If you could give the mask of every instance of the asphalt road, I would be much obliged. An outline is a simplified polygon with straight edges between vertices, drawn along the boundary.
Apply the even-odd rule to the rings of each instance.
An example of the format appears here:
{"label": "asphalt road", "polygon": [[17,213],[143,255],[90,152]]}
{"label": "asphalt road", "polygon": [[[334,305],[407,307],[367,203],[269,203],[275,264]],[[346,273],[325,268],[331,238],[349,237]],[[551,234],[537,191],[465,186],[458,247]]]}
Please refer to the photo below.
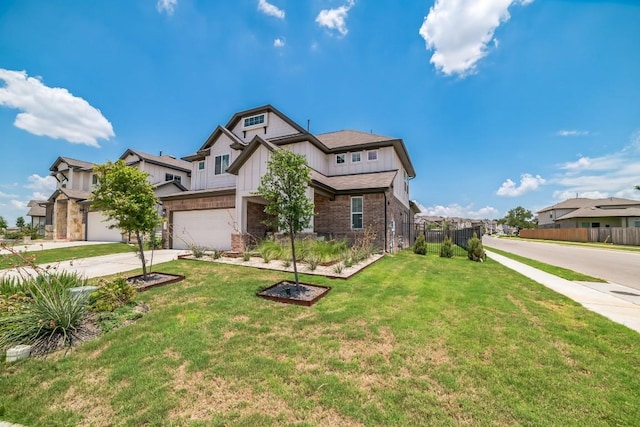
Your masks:
{"label": "asphalt road", "polygon": [[517,239],[500,239],[495,237],[483,236],[483,243],[489,250],[491,247],[549,264],[565,268],[614,283],[640,290],[640,252],[632,252],[558,244],[554,243],[534,242]]}

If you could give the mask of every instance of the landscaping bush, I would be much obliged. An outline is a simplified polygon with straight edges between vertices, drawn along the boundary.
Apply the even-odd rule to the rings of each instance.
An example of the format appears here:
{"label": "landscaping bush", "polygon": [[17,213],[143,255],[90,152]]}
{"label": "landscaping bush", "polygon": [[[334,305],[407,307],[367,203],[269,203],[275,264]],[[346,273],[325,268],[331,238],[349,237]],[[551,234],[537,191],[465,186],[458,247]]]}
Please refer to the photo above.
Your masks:
{"label": "landscaping bush", "polygon": [[486,254],[483,248],[482,241],[478,238],[475,232],[472,237],[468,240],[467,245],[468,258],[473,261],[481,262],[486,259]]}
{"label": "landscaping bush", "polygon": [[202,258],[204,255],[206,250],[207,249],[202,246],[201,246],[193,244],[189,245],[189,251],[190,249],[192,255],[196,258]]}
{"label": "landscaping bush", "polygon": [[[22,344],[33,345],[32,354],[44,354],[56,349],[61,345],[71,346],[81,333],[81,324],[86,314],[87,297],[73,295],[67,290],[68,283],[58,283],[56,275],[48,276],[42,275],[35,279],[27,279],[31,283],[19,285],[25,292],[2,296],[0,320],[0,349],[4,350],[15,345]],[[82,283],[73,283],[79,287]]]}
{"label": "landscaping bush", "polygon": [[125,277],[120,277],[112,281],[108,281],[104,279],[100,280],[98,290],[91,294],[91,307],[93,311],[104,312],[110,312],[132,301],[137,293],[135,287],[128,282]]}
{"label": "landscaping bush", "polygon": [[415,244],[414,242],[413,250],[415,254],[424,255],[426,254],[426,242],[425,238],[423,234],[420,234],[416,239]]}
{"label": "landscaping bush", "polygon": [[440,257],[452,258],[454,253],[453,250],[453,245],[451,239],[447,236],[445,236],[445,238],[441,246],[440,251]]}

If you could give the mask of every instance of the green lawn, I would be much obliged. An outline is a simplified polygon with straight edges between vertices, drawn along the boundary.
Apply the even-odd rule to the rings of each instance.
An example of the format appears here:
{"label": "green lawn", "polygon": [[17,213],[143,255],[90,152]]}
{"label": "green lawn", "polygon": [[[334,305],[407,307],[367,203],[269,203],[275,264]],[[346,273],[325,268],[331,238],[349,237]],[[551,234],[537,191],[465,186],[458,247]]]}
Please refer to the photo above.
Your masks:
{"label": "green lawn", "polygon": [[486,249],[509,258],[538,269],[565,279],[573,281],[581,281],[607,283],[605,280],[582,274],[571,270],[537,261],[508,252],[485,245],[484,246]]}
{"label": "green lawn", "polygon": [[152,310],[138,322],[76,348],[66,356],[30,360],[0,367],[0,419],[32,426],[80,425],[305,425],[502,425],[563,426],[636,425],[640,417],[640,334],[601,317],[494,262],[474,263],[462,258],[449,259],[406,252],[384,258],[346,282],[302,275],[303,282],[333,286],[327,297],[311,308],[274,303],[254,296],[256,291],[290,275],[245,267],[182,260],[160,265],[159,271],[186,274],[186,281],[140,293],[140,297]]}
{"label": "green lawn", "polygon": [[[123,243],[106,243],[108,244],[87,245],[53,249],[43,250],[34,250],[27,252],[22,252],[22,256],[27,257],[36,264],[44,264],[75,259],[127,252],[135,252],[136,247]],[[0,269],[10,268],[21,264],[21,260],[13,255],[2,255],[0,258]],[[17,246],[12,248],[19,252],[24,250],[24,246]],[[33,244],[37,246],[37,242]]]}

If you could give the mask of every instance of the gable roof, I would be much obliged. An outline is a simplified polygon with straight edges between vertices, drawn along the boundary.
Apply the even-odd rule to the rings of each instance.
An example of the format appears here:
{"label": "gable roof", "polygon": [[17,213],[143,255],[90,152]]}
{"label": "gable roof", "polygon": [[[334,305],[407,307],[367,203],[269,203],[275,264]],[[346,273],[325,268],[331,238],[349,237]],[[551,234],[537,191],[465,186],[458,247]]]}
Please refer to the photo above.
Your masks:
{"label": "gable roof", "polygon": [[57,171],[57,166],[61,163],[66,163],[71,168],[75,170],[83,170],[88,171],[92,170],[95,165],[94,163],[88,162],[67,157],[59,156],[54,162],[49,169],[52,173]]}
{"label": "gable roof", "polygon": [[152,164],[154,164],[189,173],[191,170],[191,165],[187,162],[169,155],[164,155],[158,156],[136,150],[132,149],[128,149],[118,158],[123,160],[131,154],[135,155],[140,159]]}
{"label": "gable roof", "polygon": [[227,172],[232,174],[237,175],[241,167],[261,145],[265,146],[268,150],[272,151],[279,148],[272,143],[258,136],[254,136],[254,137],[249,143],[246,147],[227,169]]}
{"label": "gable roof", "polygon": [[[202,146],[198,149],[198,153],[204,150],[208,149],[213,146],[216,140],[223,134],[227,136],[232,140],[234,144],[239,144],[242,146],[246,145],[238,137],[225,127],[218,125],[210,135]],[[183,159],[187,159],[184,156]],[[193,157],[192,155],[188,157]]]}
{"label": "gable roof", "polygon": [[36,217],[42,217],[46,216],[46,208],[40,205],[40,204],[44,204],[48,202],[41,200],[30,200],[27,206],[30,207],[29,212],[28,210],[27,216]]}
{"label": "gable roof", "polygon": [[640,217],[640,205],[638,206],[632,206],[624,208],[605,208],[593,206],[585,207],[577,209],[557,218],[556,221],[577,218],[593,218],[616,217]]}
{"label": "gable roof", "polygon": [[578,209],[590,207],[619,206],[631,206],[636,205],[640,206],[640,200],[625,199],[612,197],[612,198],[599,199],[579,198],[569,199],[551,206],[544,208],[538,212],[540,213],[560,209]]}
{"label": "gable roof", "polygon": [[189,190],[183,185],[179,182],[178,182],[174,180],[172,181],[166,181],[153,185],[153,189],[158,189],[166,186],[173,185],[179,190],[182,192],[187,191]]}
{"label": "gable roof", "polygon": [[262,113],[271,112],[277,115],[288,124],[300,133],[307,134],[309,133],[294,121],[285,115],[270,104],[267,104],[262,106],[239,112],[233,115],[224,128],[231,129],[236,126],[239,121],[243,118],[249,116],[257,115]]}
{"label": "gable roof", "polygon": [[65,188],[58,189],[49,197],[48,202],[53,202],[61,193],[67,196],[67,198],[81,201],[89,199],[91,192],[89,191],[78,190]]}

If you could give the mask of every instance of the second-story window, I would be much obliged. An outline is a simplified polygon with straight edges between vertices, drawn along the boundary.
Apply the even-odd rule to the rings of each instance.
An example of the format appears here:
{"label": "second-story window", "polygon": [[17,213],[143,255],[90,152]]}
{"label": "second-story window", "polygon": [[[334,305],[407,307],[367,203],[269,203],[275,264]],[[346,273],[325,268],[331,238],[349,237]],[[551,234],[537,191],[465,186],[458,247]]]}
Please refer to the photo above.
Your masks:
{"label": "second-story window", "polygon": [[198,162],[198,171],[203,171],[205,168],[205,162],[206,161],[202,160]]}
{"label": "second-story window", "polygon": [[225,155],[216,156],[215,159],[215,169],[214,171],[215,175],[220,175],[226,172],[229,166],[229,154],[223,154]]}
{"label": "second-story window", "polygon": [[345,162],[345,154],[343,153],[339,154],[336,154],[336,164],[344,164]]}
{"label": "second-story window", "polygon": [[367,160],[370,161],[377,161],[378,159],[378,151],[376,150],[369,150],[371,151],[367,151]]}
{"label": "second-story window", "polygon": [[265,114],[261,114],[255,116],[244,118],[244,128],[248,128],[261,125],[265,123]]}
{"label": "second-story window", "polygon": [[356,163],[361,162],[361,153],[359,152],[354,152],[356,153],[351,153],[351,161],[352,163]]}
{"label": "second-story window", "polygon": [[181,176],[168,173],[166,173],[165,176],[165,181],[175,181],[179,183],[181,182]]}
{"label": "second-story window", "polygon": [[98,183],[98,175],[94,174],[92,176],[92,185],[97,185]]}

